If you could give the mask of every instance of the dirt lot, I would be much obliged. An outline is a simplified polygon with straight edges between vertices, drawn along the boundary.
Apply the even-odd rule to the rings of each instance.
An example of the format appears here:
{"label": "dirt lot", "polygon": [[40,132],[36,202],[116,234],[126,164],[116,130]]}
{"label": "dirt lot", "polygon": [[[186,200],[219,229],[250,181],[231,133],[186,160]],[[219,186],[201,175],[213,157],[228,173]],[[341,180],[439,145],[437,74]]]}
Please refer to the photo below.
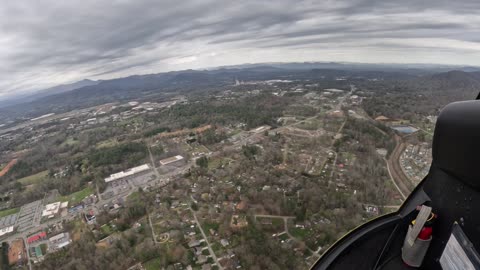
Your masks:
{"label": "dirt lot", "polygon": [[25,260],[26,258],[25,248],[24,243],[22,239],[17,239],[12,242],[11,241],[9,248],[8,255],[9,265],[13,265],[17,264],[19,260]]}

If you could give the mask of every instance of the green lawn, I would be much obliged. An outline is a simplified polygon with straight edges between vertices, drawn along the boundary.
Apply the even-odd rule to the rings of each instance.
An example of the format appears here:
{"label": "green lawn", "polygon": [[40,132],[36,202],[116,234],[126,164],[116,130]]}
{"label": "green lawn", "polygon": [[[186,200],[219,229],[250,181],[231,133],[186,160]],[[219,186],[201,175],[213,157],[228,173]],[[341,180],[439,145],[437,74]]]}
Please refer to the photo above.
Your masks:
{"label": "green lawn", "polygon": [[109,235],[113,233],[115,231],[113,227],[109,224],[105,224],[100,227],[100,228],[103,233],[107,235]]}
{"label": "green lawn", "polygon": [[48,176],[48,170],[46,170],[36,174],[21,178],[17,180],[19,182],[23,185],[29,185],[36,184],[40,182]]}
{"label": "green lawn", "polygon": [[289,227],[289,233],[293,236],[302,240],[304,239],[308,236],[309,232],[308,230],[294,227]]}
{"label": "green lawn", "polygon": [[20,211],[20,208],[11,208],[13,209],[8,209],[0,211],[0,218],[3,217],[17,213]]}
{"label": "green lawn", "polygon": [[217,252],[222,249],[222,248],[221,244],[217,242],[213,242],[211,245],[212,250],[215,252]]}
{"label": "green lawn", "polygon": [[47,244],[43,243],[45,244],[41,244],[40,247],[42,251],[42,255],[43,253],[45,255],[47,252]]}
{"label": "green lawn", "polygon": [[63,202],[68,201],[69,201],[69,205],[71,206],[75,205],[79,203],[86,197],[94,193],[94,189],[92,187],[88,187],[84,189],[66,196],[62,196],[58,199]]}
{"label": "green lawn", "polygon": [[208,169],[215,169],[221,166],[222,164],[223,166],[223,159],[219,158],[212,158],[214,159],[209,159],[208,162]]}
{"label": "green lawn", "polygon": [[127,197],[127,200],[132,202],[137,201],[141,199],[140,196],[140,192],[136,191],[132,193]]}
{"label": "green lawn", "polygon": [[62,146],[71,145],[75,145],[79,143],[79,141],[71,137],[69,137],[60,145]]}
{"label": "green lawn", "polygon": [[280,241],[281,240],[285,240],[284,241],[288,239],[289,239],[289,238],[288,234],[285,233],[279,236]]}
{"label": "green lawn", "polygon": [[[264,229],[271,232],[280,232],[284,230],[284,223],[283,219],[279,218],[274,218],[258,217],[257,219],[257,223],[259,223],[263,229]],[[262,224],[267,221],[272,221],[271,222],[271,224],[268,224],[268,222],[266,224]]]}
{"label": "green lawn", "polygon": [[118,140],[115,138],[111,139],[110,139],[103,141],[102,141],[96,144],[96,146],[95,146],[97,149],[106,148],[112,147],[119,144]]}
{"label": "green lawn", "polygon": [[207,235],[211,235],[209,230],[212,229],[216,231],[218,231],[219,228],[219,224],[217,223],[211,223],[207,222],[203,224],[202,223],[202,228],[205,232]]}
{"label": "green lawn", "polygon": [[205,154],[209,152],[209,150],[203,145],[197,145],[193,147],[193,151],[198,152],[205,153]]}
{"label": "green lawn", "polygon": [[144,263],[145,270],[155,270],[162,269],[162,265],[161,260],[160,258],[156,258]]}

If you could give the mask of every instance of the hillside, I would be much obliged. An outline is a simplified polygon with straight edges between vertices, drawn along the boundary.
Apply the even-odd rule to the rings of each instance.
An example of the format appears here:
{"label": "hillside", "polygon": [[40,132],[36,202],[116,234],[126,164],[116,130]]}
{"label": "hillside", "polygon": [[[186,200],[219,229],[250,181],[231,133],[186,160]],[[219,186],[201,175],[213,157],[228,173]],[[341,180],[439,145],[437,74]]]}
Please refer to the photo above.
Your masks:
{"label": "hillside", "polygon": [[88,80],[90,79],[85,79],[80,81],[69,84],[64,84],[45,89],[39,90],[32,94],[32,93],[20,95],[15,97],[0,101],[0,108],[7,107],[19,104],[31,102],[45,97],[57,94],[64,93],[77,89],[87,86],[95,85],[99,83],[98,81]]}
{"label": "hillside", "polygon": [[[110,102],[123,101],[149,96],[157,96],[167,93],[183,94],[208,89],[214,89],[222,86],[233,85],[236,79],[247,81],[274,79],[289,79],[293,78],[317,81],[335,81],[346,77],[361,81],[367,85],[371,85],[370,80],[381,81],[386,87],[409,92],[438,93],[445,92],[439,96],[455,97],[463,99],[470,99],[476,95],[480,88],[480,72],[452,71],[421,76],[410,75],[411,69],[396,71],[324,69],[320,68],[304,70],[298,69],[289,70],[283,68],[264,65],[257,65],[243,68],[223,68],[212,70],[188,70],[155,74],[139,75],[97,82],[86,80],[74,84],[55,87],[37,94],[37,99],[24,103],[22,107],[14,105],[0,109],[3,121],[23,117],[29,118],[52,112],[59,113],[75,109],[88,107]],[[377,91],[386,91],[381,86]],[[83,87],[72,89],[74,87],[83,86]]]}

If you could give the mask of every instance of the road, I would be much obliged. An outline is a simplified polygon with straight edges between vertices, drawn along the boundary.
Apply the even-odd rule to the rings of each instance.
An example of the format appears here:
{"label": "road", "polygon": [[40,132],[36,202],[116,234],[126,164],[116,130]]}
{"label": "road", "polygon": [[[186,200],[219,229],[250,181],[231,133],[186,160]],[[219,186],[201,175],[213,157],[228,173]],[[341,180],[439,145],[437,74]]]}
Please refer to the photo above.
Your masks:
{"label": "road", "polygon": [[[337,155],[336,151],[333,150],[333,147],[336,141],[338,140],[339,136],[343,130],[344,127],[347,121],[348,117],[345,117],[345,119],[335,134],[333,139],[329,147],[329,149],[335,153],[335,162],[336,164]],[[355,86],[351,85],[351,91],[344,95],[341,100],[337,105],[335,109],[340,111],[345,101],[353,92],[356,89]],[[323,171],[328,159],[326,159],[321,167],[322,168],[321,171]],[[332,174],[333,176],[333,171]]]}
{"label": "road", "polygon": [[155,244],[159,243],[157,241],[157,237],[155,233],[155,232],[151,219],[150,214],[147,212],[148,219],[152,234],[153,239]]}
{"label": "road", "polygon": [[29,253],[28,248],[27,241],[26,237],[23,237],[22,240],[24,241],[24,245],[26,250],[27,257],[29,270],[32,270],[32,264],[31,262]]}
{"label": "road", "polygon": [[151,152],[150,146],[148,146],[149,157],[151,162],[152,168],[158,180],[159,179],[161,178],[161,177],[155,164],[155,162],[153,156]]}
{"label": "road", "polygon": [[406,195],[405,195],[397,184],[391,172],[388,160],[384,158],[383,158],[386,164],[389,175],[389,177],[392,182],[399,193],[403,199],[403,202],[406,198]]}
{"label": "road", "polygon": [[[397,135],[393,135],[395,136],[396,145],[394,149],[387,160],[386,158],[383,158],[386,164],[390,179],[404,201],[414,188],[412,183],[405,174],[402,169],[400,165],[400,157],[405,149],[405,145],[402,141],[401,137]],[[386,133],[376,127],[375,128],[379,131],[386,135]],[[376,121],[369,117],[368,117],[369,120]]]}
{"label": "road", "polygon": [[195,213],[195,212],[190,206],[189,208],[193,215],[195,221],[201,233],[207,244],[208,249],[214,261],[218,267],[218,269],[223,270],[223,268],[220,264],[216,255],[215,254],[205,233],[201,226],[200,222],[199,222]]}
{"label": "road", "polygon": [[405,201],[406,198],[414,188],[412,183],[404,173],[399,162],[401,156],[405,148],[405,144],[402,141],[401,136],[395,135],[396,146],[392,153],[387,161],[387,167],[390,177],[394,184],[397,189]]}
{"label": "road", "polygon": [[254,215],[255,219],[258,217],[263,218],[275,218],[288,219],[292,219],[296,217],[294,216],[287,216],[271,215]]}

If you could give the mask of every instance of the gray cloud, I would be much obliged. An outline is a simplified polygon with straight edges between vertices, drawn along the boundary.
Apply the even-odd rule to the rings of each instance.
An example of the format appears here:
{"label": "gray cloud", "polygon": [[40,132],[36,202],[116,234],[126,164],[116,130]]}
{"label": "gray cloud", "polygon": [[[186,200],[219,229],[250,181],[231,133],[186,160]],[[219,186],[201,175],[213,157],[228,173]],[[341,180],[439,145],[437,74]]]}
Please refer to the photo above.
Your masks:
{"label": "gray cloud", "polygon": [[311,0],[295,1],[280,0],[272,1],[222,1],[216,0],[160,1],[147,0],[125,1],[63,1],[44,0],[40,1],[7,1],[0,6],[0,71],[0,97],[85,78],[104,79],[135,74],[150,73],[189,68],[199,68],[248,62],[279,61],[351,61],[374,62],[422,62],[476,65],[480,63],[480,44],[478,39],[480,20],[480,3],[476,1],[420,1],[412,0],[400,1],[366,0],[340,1],[336,0],[318,1]]}

